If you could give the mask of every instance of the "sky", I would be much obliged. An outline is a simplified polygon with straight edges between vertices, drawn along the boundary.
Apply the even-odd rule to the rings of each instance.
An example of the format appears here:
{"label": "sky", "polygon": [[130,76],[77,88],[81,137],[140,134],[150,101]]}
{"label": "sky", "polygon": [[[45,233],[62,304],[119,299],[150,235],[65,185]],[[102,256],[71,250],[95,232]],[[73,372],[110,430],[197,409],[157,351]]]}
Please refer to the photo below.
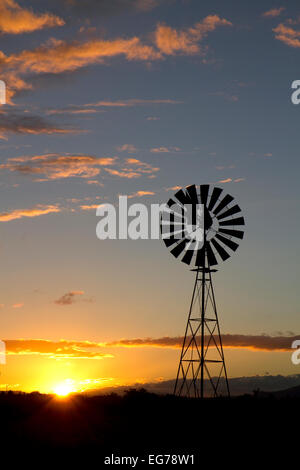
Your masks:
{"label": "sky", "polygon": [[271,374],[298,374],[300,369],[291,362],[291,343],[299,334],[298,283],[299,275],[299,165],[298,145],[300,107],[291,103],[292,81],[299,79],[300,29],[300,9],[297,1],[276,2],[264,0],[260,2],[176,0],[76,0],[28,1],[0,0],[0,79],[5,82],[7,103],[0,105],[0,257],[1,261],[0,338],[6,342],[7,360],[1,367],[0,387],[18,390],[52,392],[60,383],[68,383],[75,392],[105,386],[170,380],[175,377],[194,279],[188,267],[173,258],[160,240],[99,240],[96,236],[96,207],[106,202],[117,206],[119,195],[129,195],[131,203],[165,203],[179,187],[207,183],[220,186],[235,197],[242,209],[246,221],[245,236],[236,254],[220,266],[214,277],[215,290],[229,377]]}

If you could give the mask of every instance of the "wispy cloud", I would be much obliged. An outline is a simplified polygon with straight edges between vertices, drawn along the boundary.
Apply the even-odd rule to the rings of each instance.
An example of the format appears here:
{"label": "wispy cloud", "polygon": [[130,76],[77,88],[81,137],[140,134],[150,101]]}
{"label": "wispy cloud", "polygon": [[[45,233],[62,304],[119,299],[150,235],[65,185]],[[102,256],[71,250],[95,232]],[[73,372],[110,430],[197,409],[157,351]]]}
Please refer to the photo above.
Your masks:
{"label": "wispy cloud", "polygon": [[85,359],[101,359],[114,357],[110,354],[101,352],[101,348],[103,344],[94,342],[65,340],[55,341],[40,339],[20,339],[14,340],[10,339],[5,341],[6,347],[6,351],[8,355],[39,355],[51,358]]}
{"label": "wispy cloud", "polygon": [[183,102],[178,100],[166,99],[127,99],[129,100],[102,101],[98,101],[90,103],[79,105],[71,105],[67,107],[63,108],[50,108],[46,110],[46,114],[50,115],[61,114],[74,114],[98,112],[100,107],[100,111],[111,108],[129,108],[139,106],[164,105],[171,105],[182,104]]}
{"label": "wispy cloud", "polygon": [[[5,340],[7,355],[39,355],[51,358],[88,359],[95,359],[110,358],[114,356],[111,353],[112,348],[119,347],[126,347],[130,348],[143,347],[165,348],[180,349],[182,346],[183,336],[173,337],[166,336],[159,338],[144,338],[124,339],[108,342],[98,342],[67,340],[63,339],[56,341],[41,339],[13,339]],[[238,334],[233,335],[227,334],[223,334],[222,339],[224,348],[232,348],[247,349],[255,351],[291,352],[291,345],[294,340],[299,340],[299,336],[294,335],[292,336],[246,335]],[[104,351],[109,347],[109,352]],[[208,339],[206,336],[205,345]]]}
{"label": "wispy cloud", "polygon": [[151,191],[139,190],[132,194],[127,196],[129,198],[143,197],[147,196],[151,196],[155,195],[155,192]]}
{"label": "wispy cloud", "polygon": [[127,158],[125,161],[125,165],[123,165],[121,169],[117,169],[105,168],[106,171],[113,176],[116,176],[129,179],[138,178],[145,174],[149,178],[153,178],[160,168],[155,167],[148,163],[140,161],[139,159],[133,158]]}
{"label": "wispy cloud", "polygon": [[122,145],[117,147],[117,150],[120,152],[126,152],[130,154],[132,154],[136,153],[138,149],[132,144],[124,144]]}
{"label": "wispy cloud", "polygon": [[[8,82],[8,101],[18,91],[32,88],[32,84],[25,82],[29,75],[42,74],[59,74],[67,72],[73,72],[89,65],[105,63],[109,58],[122,57],[129,61],[140,61],[149,62],[163,59],[168,56],[173,56],[177,54],[205,54],[207,47],[201,47],[200,43],[208,34],[220,26],[232,26],[231,22],[216,15],[210,15],[186,30],[179,30],[165,25],[159,24],[153,34],[148,36],[154,40],[149,44],[144,44],[139,37],[119,38],[108,40],[95,38],[85,41],[66,41],[53,38],[36,48],[6,55],[2,51],[1,56],[0,71],[2,78]],[[110,106],[112,102],[102,102],[101,106]]]}
{"label": "wispy cloud", "polygon": [[27,175],[39,176],[38,181],[45,181],[61,179],[73,177],[82,178],[93,178],[99,174],[102,166],[114,165],[116,161],[116,157],[97,158],[97,157],[89,155],[79,155],[43,154],[45,155],[26,156],[8,159],[6,163],[0,165],[0,170],[8,170],[12,172],[16,172]]}
{"label": "wispy cloud", "polygon": [[63,295],[59,298],[53,302],[59,305],[64,306],[73,304],[78,300],[78,296],[82,296],[84,295],[84,291],[70,291]]}
{"label": "wispy cloud", "polygon": [[265,17],[269,18],[272,17],[278,17],[285,9],[285,7],[280,7],[276,8],[273,8],[263,13],[262,16]]}
{"label": "wispy cloud", "polygon": [[165,191],[174,191],[179,190],[183,187],[176,185],[178,186],[174,186],[166,188],[165,187]]}
{"label": "wispy cloud", "polygon": [[[282,23],[280,23],[277,27],[273,29],[275,36],[276,39],[291,47],[295,48],[299,48],[300,46],[300,31],[295,29],[291,26],[290,25],[288,26]],[[288,24],[294,24],[293,20],[287,20]]]}
{"label": "wispy cloud", "polygon": [[235,183],[241,182],[245,180],[245,178],[240,177],[238,178],[228,178],[219,180],[218,183],[222,183],[223,184],[232,182]]}
{"label": "wispy cloud", "polygon": [[156,47],[164,54],[171,55],[179,53],[186,54],[197,54],[201,52],[204,53],[205,49],[202,49],[199,42],[206,37],[208,33],[213,31],[220,26],[232,26],[231,22],[216,15],[209,15],[201,21],[195,24],[191,27],[185,30],[178,30],[165,25],[159,24],[154,34]]}
{"label": "wispy cloud", "polygon": [[225,178],[227,179],[222,179],[217,182],[220,183],[224,183],[222,184],[227,183],[234,181],[232,179],[232,178]]}
{"label": "wispy cloud", "polygon": [[43,205],[39,204],[34,207],[27,209],[15,209],[10,211],[4,212],[0,212],[0,222],[7,222],[18,219],[25,218],[33,218],[52,213],[56,213],[61,212],[61,208],[56,205]]}
{"label": "wispy cloud", "polygon": [[45,119],[41,116],[28,114],[29,113],[20,114],[12,112],[0,112],[0,139],[6,139],[7,134],[33,134],[31,135],[46,134],[50,135],[53,134],[76,134],[81,133],[86,131],[68,127],[62,127]]}
{"label": "wispy cloud", "polygon": [[21,308],[25,305],[24,304],[23,302],[18,302],[20,303],[16,303],[12,305],[12,308],[17,309]]}
{"label": "wispy cloud", "polygon": [[18,3],[13,0],[0,0],[0,30],[2,33],[17,34],[26,33],[46,28],[64,25],[64,20],[54,15],[49,13],[35,14],[32,10],[21,7]]}
{"label": "wispy cloud", "polygon": [[97,209],[99,207],[99,203],[97,204],[84,204],[80,205],[80,209],[84,211],[89,211]]}
{"label": "wispy cloud", "polygon": [[[223,347],[230,348],[237,348],[258,350],[265,351],[291,351],[291,345],[294,340],[299,339],[299,336],[279,336],[257,335],[243,335],[237,334],[233,335],[229,334],[224,334],[222,337]],[[155,339],[153,338],[146,338],[124,339],[107,343],[106,346],[131,347],[157,347],[180,348],[182,347],[184,337],[178,336],[180,337],[163,337]],[[205,337],[205,343],[206,345],[209,337]]]}
{"label": "wispy cloud", "polygon": [[179,152],[181,149],[178,147],[166,147],[163,146],[159,147],[151,148],[150,151],[152,153],[166,153]]}

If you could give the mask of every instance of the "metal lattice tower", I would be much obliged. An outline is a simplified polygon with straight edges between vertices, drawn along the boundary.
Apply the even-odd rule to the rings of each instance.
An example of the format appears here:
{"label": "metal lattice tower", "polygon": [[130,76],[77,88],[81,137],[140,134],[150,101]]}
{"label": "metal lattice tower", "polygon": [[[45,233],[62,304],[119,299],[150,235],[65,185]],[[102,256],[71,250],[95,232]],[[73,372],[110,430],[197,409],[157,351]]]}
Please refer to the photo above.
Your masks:
{"label": "metal lattice tower", "polygon": [[179,365],[175,384],[174,393],[178,395],[203,398],[207,396],[215,397],[220,396],[230,396],[227,374],[218,317],[212,279],[212,272],[216,271],[209,268],[201,268],[194,270],[196,275],[192,297],[184,339],[181,352]]}

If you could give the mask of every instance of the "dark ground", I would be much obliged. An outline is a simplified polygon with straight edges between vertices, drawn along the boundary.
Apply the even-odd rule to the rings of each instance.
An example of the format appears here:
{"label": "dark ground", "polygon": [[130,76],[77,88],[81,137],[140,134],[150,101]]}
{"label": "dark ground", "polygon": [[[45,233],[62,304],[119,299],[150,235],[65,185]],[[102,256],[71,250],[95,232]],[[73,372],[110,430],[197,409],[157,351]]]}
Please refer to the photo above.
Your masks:
{"label": "dark ground", "polygon": [[[91,463],[97,468],[103,468],[104,457],[113,454],[120,456],[147,456],[147,454],[195,454],[194,468],[198,468],[201,456],[205,456],[214,468],[217,462],[229,462],[234,456],[239,459],[242,467],[259,457],[259,462],[265,456],[283,451],[283,439],[289,434],[291,450],[297,440],[297,434],[293,434],[293,428],[297,428],[300,399],[296,397],[256,394],[228,399],[207,399],[203,400],[179,398],[169,395],[161,396],[144,391],[130,390],[124,396],[112,395],[90,397],[77,395],[63,399],[37,393],[28,394],[8,392],[0,392],[1,440],[1,459],[8,457],[9,462],[25,461],[29,459],[32,465],[40,463],[37,468],[43,468],[42,462],[59,461],[63,453],[70,464],[83,458],[86,464]],[[145,464],[140,463],[136,468],[142,468]]]}

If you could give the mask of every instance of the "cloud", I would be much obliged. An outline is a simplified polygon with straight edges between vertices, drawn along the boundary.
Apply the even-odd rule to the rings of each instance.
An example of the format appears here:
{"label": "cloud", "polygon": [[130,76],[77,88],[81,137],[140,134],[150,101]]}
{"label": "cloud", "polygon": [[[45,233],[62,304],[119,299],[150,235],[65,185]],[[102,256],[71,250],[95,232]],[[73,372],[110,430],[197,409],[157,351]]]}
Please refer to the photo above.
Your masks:
{"label": "cloud", "polygon": [[165,25],[158,25],[152,36],[153,42],[149,44],[144,44],[139,37],[108,39],[92,39],[85,41],[71,41],[59,40],[54,38],[34,49],[21,51],[7,56],[0,51],[0,72],[2,79],[6,80],[8,99],[10,103],[15,92],[26,89],[33,87],[24,80],[29,76],[35,74],[59,74],[67,72],[73,72],[89,65],[105,63],[109,58],[122,57],[129,61],[144,61],[149,62],[163,59],[167,56],[178,54],[194,54],[198,53],[205,54],[206,49],[200,46],[200,42],[208,33],[213,31],[220,26],[232,26],[231,22],[216,15],[210,15],[186,30],[177,30]]}
{"label": "cloud", "polygon": [[165,99],[130,99],[126,100],[104,101],[100,101],[79,105],[71,105],[65,108],[51,108],[46,111],[46,114],[50,115],[61,114],[76,114],[85,113],[87,109],[89,112],[98,112],[98,110],[93,108],[126,108],[130,107],[143,106],[163,104],[173,105],[178,104],[182,104],[182,101],[177,100]]}
{"label": "cloud", "polygon": [[103,187],[103,183],[102,183],[97,180],[89,180],[85,182],[90,185],[97,185]]}
{"label": "cloud", "polygon": [[279,7],[277,8],[273,8],[263,13],[262,16],[265,17],[269,18],[270,17],[276,17],[280,15],[285,9],[285,7]]}
{"label": "cloud", "polygon": [[3,33],[18,34],[30,32],[45,28],[64,25],[64,20],[50,13],[36,14],[32,11],[21,7],[13,0],[0,0],[0,31]]}
{"label": "cloud", "polygon": [[137,148],[132,144],[124,144],[116,148],[120,152],[135,153],[137,152]]}
{"label": "cloud", "polygon": [[71,291],[67,293],[62,296],[53,302],[56,303],[56,304],[65,306],[66,305],[70,305],[74,303],[78,300],[76,296],[80,296],[84,295],[84,291]]}
{"label": "cloud", "polygon": [[[98,342],[67,340],[63,339],[56,341],[41,339],[15,339],[5,340],[7,355],[38,355],[47,356],[51,358],[90,359],[101,359],[105,357],[113,357],[111,353],[105,353],[105,348],[122,347],[141,347],[170,348],[179,349],[182,347],[183,337],[166,337],[159,338],[147,338],[125,339],[109,342]],[[298,340],[300,336],[278,336],[256,335],[234,335],[227,334],[222,335],[223,347],[228,348],[235,348],[248,349],[256,351],[291,352],[291,345],[294,340]]]}
{"label": "cloud", "polygon": [[132,194],[127,196],[129,198],[142,197],[147,196],[151,196],[155,195],[155,192],[151,191],[140,190]]}
{"label": "cloud", "polygon": [[245,181],[245,178],[238,178],[233,181],[236,183],[240,182]]}
{"label": "cloud", "polygon": [[225,178],[227,179],[219,180],[218,183],[225,183],[223,184],[228,183],[234,181],[231,179],[233,178]]}
{"label": "cloud", "polygon": [[183,187],[179,186],[173,186],[171,187],[165,188],[165,191],[176,191],[181,189]]}
{"label": "cloud", "polygon": [[53,134],[76,134],[81,133],[86,131],[79,130],[72,128],[63,128],[47,120],[40,116],[28,114],[20,114],[12,112],[7,113],[3,111],[0,115],[0,139],[6,139],[6,134],[33,134],[31,135],[46,134],[50,135]]}
{"label": "cloud", "polygon": [[[276,28],[272,28],[275,33],[275,38],[280,41],[291,47],[298,48],[300,47],[300,31],[299,31],[295,29],[290,26],[287,26],[282,23],[280,23]],[[288,21],[291,25],[293,22],[292,20],[288,20]]]}
{"label": "cloud", "polygon": [[18,219],[23,218],[30,218],[37,217],[48,214],[61,212],[61,209],[56,205],[43,205],[39,204],[34,207],[29,209],[16,209],[8,212],[4,212],[0,213],[0,222],[7,222]]}
{"label": "cloud", "polygon": [[98,204],[84,205],[85,204],[81,205],[80,204],[80,209],[86,211],[97,209],[99,206],[99,202]]}
{"label": "cloud", "polygon": [[209,15],[200,22],[194,24],[194,26],[184,30],[177,30],[168,26],[159,24],[154,34],[154,41],[158,49],[164,54],[169,55],[173,55],[177,53],[194,54],[205,51],[200,47],[199,42],[206,37],[208,33],[213,31],[220,26],[232,26],[231,22],[216,15]]}
{"label": "cloud", "polygon": [[160,146],[162,147],[151,148],[150,151],[152,153],[164,153],[177,152],[181,150],[179,147],[168,147]]}
{"label": "cloud", "polygon": [[7,355],[36,355],[47,356],[51,358],[88,359],[100,359],[113,357],[111,354],[103,353],[98,350],[104,345],[100,343],[85,341],[77,341],[65,340],[55,341],[40,339],[19,339],[15,340],[5,340]]}
{"label": "cloud", "polygon": [[18,303],[16,303],[12,305],[12,308],[16,309],[21,308],[24,306],[24,303],[22,302]]}
{"label": "cloud", "polygon": [[42,155],[17,157],[8,159],[6,163],[0,165],[0,170],[8,170],[12,172],[17,172],[24,175],[42,176],[43,177],[35,180],[37,181],[45,181],[69,178],[71,177],[84,178],[93,178],[99,174],[102,166],[115,165],[116,157],[99,158],[89,155],[78,155],[44,154]]}
{"label": "cloud", "polygon": [[117,176],[123,178],[131,179],[140,177],[145,174],[149,178],[155,177],[155,173],[159,171],[159,167],[154,167],[150,164],[143,162],[138,159],[134,158],[127,158],[124,162],[130,166],[124,166],[119,170],[115,169],[105,168],[106,171],[113,176]]}
{"label": "cloud", "polygon": [[[230,348],[237,348],[267,351],[291,351],[291,345],[293,341],[299,339],[299,336],[278,336],[256,335],[238,335],[224,334],[222,337],[223,347]],[[181,336],[177,337],[164,337],[155,339],[151,338],[121,339],[123,340],[106,343],[106,346],[129,347],[156,347],[181,348],[184,338]],[[205,341],[207,345],[208,338],[206,336]]]}

